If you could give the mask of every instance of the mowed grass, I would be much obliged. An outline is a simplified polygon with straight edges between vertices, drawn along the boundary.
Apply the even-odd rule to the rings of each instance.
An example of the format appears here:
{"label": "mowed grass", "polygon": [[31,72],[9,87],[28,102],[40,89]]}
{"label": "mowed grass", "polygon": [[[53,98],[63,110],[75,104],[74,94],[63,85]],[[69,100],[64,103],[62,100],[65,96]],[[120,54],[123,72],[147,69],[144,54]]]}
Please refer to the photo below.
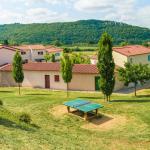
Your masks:
{"label": "mowed grass", "polygon": [[[104,105],[104,108],[99,111],[103,114],[116,115],[122,116],[127,118],[127,123],[116,127],[109,130],[88,130],[81,127],[88,123],[77,116],[67,114],[60,118],[56,117],[49,112],[54,107],[60,105],[66,100],[67,102],[66,93],[62,91],[53,91],[38,89],[32,89],[22,88],[22,94],[20,97],[18,94],[17,88],[0,88],[0,99],[4,101],[4,105],[0,112],[0,149],[5,150],[9,149],[18,150],[49,150],[53,149],[66,150],[122,150],[150,150],[150,89],[143,90],[138,92],[139,97],[134,97],[132,94],[128,95],[113,94],[111,102],[109,103],[104,102],[102,93],[74,92],[70,92],[70,96],[68,100],[79,98],[87,99]],[[31,115],[32,121],[32,125],[27,125],[23,123],[18,122],[15,116],[21,112],[25,112]]]}

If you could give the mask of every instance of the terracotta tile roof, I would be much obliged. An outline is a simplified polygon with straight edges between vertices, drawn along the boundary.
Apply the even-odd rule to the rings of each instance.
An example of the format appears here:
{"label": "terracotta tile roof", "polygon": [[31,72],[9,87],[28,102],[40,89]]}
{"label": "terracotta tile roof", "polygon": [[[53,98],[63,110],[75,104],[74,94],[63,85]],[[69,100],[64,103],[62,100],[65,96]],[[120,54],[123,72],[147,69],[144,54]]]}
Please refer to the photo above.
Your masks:
{"label": "terracotta tile roof", "polygon": [[147,48],[143,46],[139,45],[129,45],[131,46],[118,47],[114,47],[113,49],[114,51],[126,56],[132,56],[146,54],[150,53],[150,48]]}
{"label": "terracotta tile roof", "polygon": [[0,49],[7,49],[13,51],[17,51],[15,50],[22,51],[21,49],[10,46],[2,45],[0,45]]}
{"label": "terracotta tile roof", "polygon": [[45,46],[39,44],[37,45],[26,45],[14,46],[14,48],[16,48],[26,51],[33,49],[34,50],[45,50]]}
{"label": "terracotta tile roof", "polygon": [[47,52],[52,53],[58,52],[62,52],[63,50],[64,49],[53,46],[49,45],[51,46],[47,46],[45,47]]}
{"label": "terracotta tile roof", "polygon": [[[58,63],[48,63],[42,62],[44,63],[38,62],[34,62],[36,63],[30,63],[24,64],[24,67],[23,65],[24,70],[29,71],[60,71],[60,64]],[[89,74],[98,74],[98,70],[96,66],[97,65],[85,64],[75,64],[73,68],[73,73]],[[7,64],[7,65],[1,67],[0,70],[1,71],[8,71],[8,72],[12,70],[12,66],[11,64]]]}
{"label": "terracotta tile roof", "polygon": [[50,53],[59,52],[63,51],[63,49],[50,45],[46,46],[42,45],[38,44],[40,45],[26,45],[14,46],[14,48],[16,48],[26,51],[33,49],[31,50],[44,50]]}

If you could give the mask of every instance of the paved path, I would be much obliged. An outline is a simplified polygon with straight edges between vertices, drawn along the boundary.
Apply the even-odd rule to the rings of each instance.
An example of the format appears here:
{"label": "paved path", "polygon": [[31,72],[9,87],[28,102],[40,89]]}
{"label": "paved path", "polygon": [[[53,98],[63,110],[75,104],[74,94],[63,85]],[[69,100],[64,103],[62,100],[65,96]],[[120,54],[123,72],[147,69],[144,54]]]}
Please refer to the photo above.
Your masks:
{"label": "paved path", "polygon": [[[134,92],[134,88],[132,87],[130,88],[125,88],[115,92],[113,93],[125,94],[129,94]],[[150,82],[147,83],[142,86],[138,85],[140,86],[137,86],[137,91],[143,89],[145,89],[150,88]]]}

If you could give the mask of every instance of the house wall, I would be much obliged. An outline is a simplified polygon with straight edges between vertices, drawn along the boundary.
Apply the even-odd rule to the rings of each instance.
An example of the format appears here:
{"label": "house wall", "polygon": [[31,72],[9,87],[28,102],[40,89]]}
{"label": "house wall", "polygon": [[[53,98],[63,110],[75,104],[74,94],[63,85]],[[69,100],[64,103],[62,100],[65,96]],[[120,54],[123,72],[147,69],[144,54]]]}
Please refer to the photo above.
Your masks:
{"label": "house wall", "polygon": [[21,54],[22,59],[25,60],[30,60],[31,59],[30,52],[31,51],[24,51],[27,53],[23,55]]}
{"label": "house wall", "polygon": [[114,51],[113,52],[113,56],[115,64],[121,67],[124,67],[124,65],[128,60],[127,56],[125,56],[121,54]]}
{"label": "house wall", "polygon": [[[63,80],[60,73],[58,72],[41,71],[24,71],[24,76],[25,76],[24,80],[22,84],[22,86],[29,87],[44,88],[45,88],[45,75],[50,75],[50,89],[66,90],[66,85]],[[60,81],[59,82],[55,82],[54,77],[55,75],[59,75],[60,79]]]}
{"label": "house wall", "polygon": [[13,87],[17,86],[16,82],[14,80],[11,72],[0,72],[0,86],[5,87]]}
{"label": "house wall", "polygon": [[128,57],[128,61],[131,62],[131,61],[136,64],[138,63],[145,64],[149,64],[150,66],[150,61],[148,61],[148,57],[150,54],[150,53],[148,54],[138,55],[134,56],[130,56]]}
{"label": "house wall", "polygon": [[0,65],[6,64],[7,63],[11,63],[13,60],[13,56],[14,58],[15,51],[13,51],[6,49],[0,49]]}
{"label": "house wall", "polygon": [[[37,59],[44,59],[44,54],[45,56],[46,52],[45,50],[33,50],[32,49],[31,54],[32,61],[35,61]],[[43,55],[39,55],[38,52],[43,52]]]}
{"label": "house wall", "polygon": [[73,77],[70,83],[69,84],[69,88],[70,90],[74,90],[89,91],[95,91],[95,76],[98,76],[95,74],[96,75],[90,74],[73,74]]}
{"label": "house wall", "polygon": [[[64,82],[61,76],[61,74],[60,72],[52,71],[51,72],[47,71],[24,71],[24,80],[22,84],[23,87],[43,88],[45,88],[45,75],[50,75],[50,89],[62,90],[66,90],[67,89],[67,85]],[[84,91],[95,91],[95,77],[99,75],[97,74],[73,74],[73,76],[72,80],[69,84],[68,88],[69,90]],[[17,86],[17,85],[14,80],[11,72],[0,72],[0,86]],[[122,89],[124,86],[122,82],[120,82],[116,77],[116,82],[114,90],[115,91]],[[59,82],[55,82],[54,77],[55,75],[59,75],[60,79],[60,81]]]}
{"label": "house wall", "polygon": [[98,60],[96,59],[91,59],[90,61],[92,62],[90,63],[96,65],[98,62]]}

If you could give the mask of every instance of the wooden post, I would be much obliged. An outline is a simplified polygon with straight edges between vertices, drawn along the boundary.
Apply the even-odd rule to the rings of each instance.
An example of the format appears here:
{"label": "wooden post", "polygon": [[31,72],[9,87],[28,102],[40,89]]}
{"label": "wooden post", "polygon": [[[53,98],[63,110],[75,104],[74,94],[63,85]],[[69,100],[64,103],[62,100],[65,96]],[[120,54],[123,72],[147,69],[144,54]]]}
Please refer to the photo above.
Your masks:
{"label": "wooden post", "polygon": [[84,113],[84,120],[87,120],[87,113]]}
{"label": "wooden post", "polygon": [[96,116],[98,116],[98,109],[96,109]]}
{"label": "wooden post", "polygon": [[70,107],[68,105],[67,108],[68,113],[70,113]]}

